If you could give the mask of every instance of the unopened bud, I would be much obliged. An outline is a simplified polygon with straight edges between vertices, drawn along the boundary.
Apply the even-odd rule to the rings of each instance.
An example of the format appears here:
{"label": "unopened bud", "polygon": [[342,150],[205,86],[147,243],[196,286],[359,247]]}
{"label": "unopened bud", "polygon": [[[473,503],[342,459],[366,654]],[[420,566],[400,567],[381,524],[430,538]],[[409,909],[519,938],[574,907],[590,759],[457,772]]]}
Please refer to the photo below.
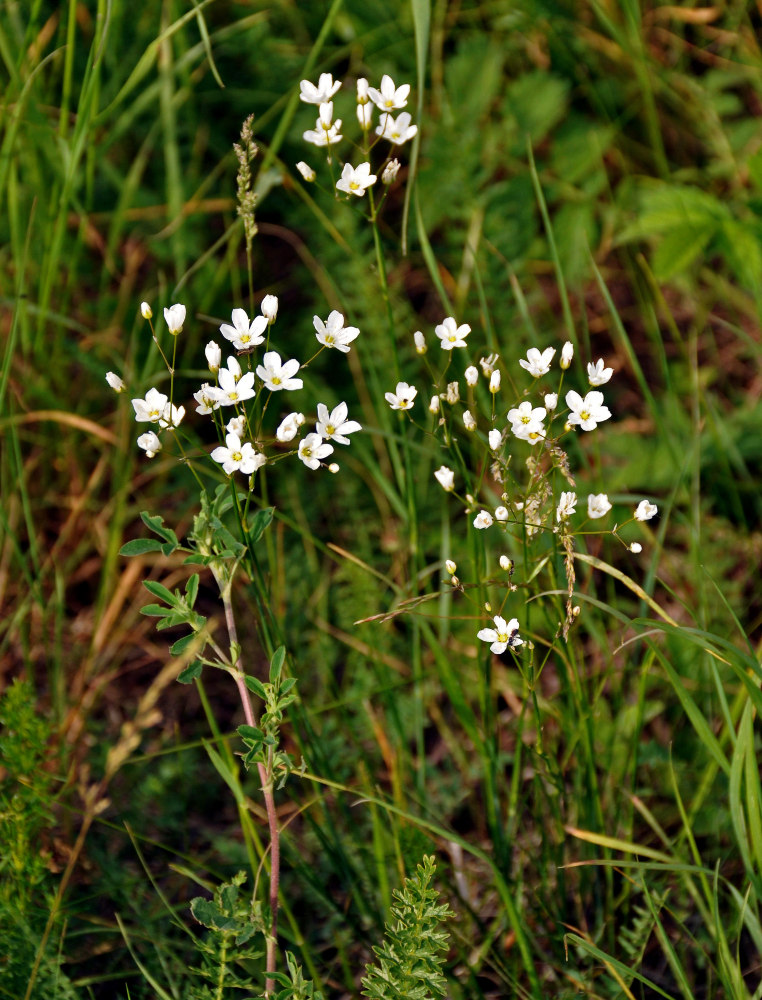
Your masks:
{"label": "unopened bud", "polygon": [[422,355],[427,352],[427,347],[423,333],[421,331],[417,331],[413,334],[416,351],[417,353]]}
{"label": "unopened bud", "polygon": [[334,462],[334,463],[329,464],[328,469],[332,474],[336,474],[340,471],[340,467],[338,463]]}
{"label": "unopened bud", "polygon": [[450,575],[454,575],[457,569],[456,563],[450,559],[445,560],[445,566],[447,571]]}
{"label": "unopened bud", "polygon": [[494,394],[495,394],[499,391],[501,382],[501,375],[499,370],[494,370],[490,376],[489,391]]}
{"label": "unopened bud", "polygon": [[560,366],[562,370],[568,369],[572,361],[574,350],[572,343],[567,341],[563,346],[561,353]]}
{"label": "unopened bud", "polygon": [[465,379],[468,386],[472,387],[476,385],[478,381],[478,369],[474,366],[469,366],[465,372]]}
{"label": "unopened bud", "polygon": [[140,309],[142,317],[147,320],[151,319],[153,315],[151,307],[148,302],[143,301],[141,304]]}
{"label": "unopened bud", "polygon": [[300,161],[295,165],[304,180],[309,183],[314,182],[316,177],[315,171],[304,161]]}

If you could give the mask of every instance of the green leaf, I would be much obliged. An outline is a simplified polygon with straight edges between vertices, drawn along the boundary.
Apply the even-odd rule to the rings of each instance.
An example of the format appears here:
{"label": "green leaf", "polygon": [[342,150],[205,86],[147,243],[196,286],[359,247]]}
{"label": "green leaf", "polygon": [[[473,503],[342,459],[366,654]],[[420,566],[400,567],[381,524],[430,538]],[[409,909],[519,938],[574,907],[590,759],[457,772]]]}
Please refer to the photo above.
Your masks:
{"label": "green leaf", "polygon": [[264,739],[264,733],[258,728],[243,724],[236,728],[240,738],[253,740],[257,742],[262,742]]}
{"label": "green leaf", "polygon": [[223,916],[219,908],[213,901],[200,897],[195,897],[191,902],[191,912],[194,918],[205,927],[212,929],[218,927]]}
{"label": "green leaf", "polygon": [[199,574],[195,573],[187,580],[185,591],[187,600],[189,607],[193,607],[197,597],[199,585]]}
{"label": "green leaf", "polygon": [[171,607],[177,607],[177,597],[164,586],[156,581],[148,580],[143,580],[144,587],[154,596],[165,601]]}
{"label": "green leaf", "polygon": [[179,656],[187,649],[196,638],[197,633],[193,632],[188,635],[180,638],[170,647],[170,651],[173,656]]}
{"label": "green leaf", "polygon": [[567,112],[569,84],[567,80],[552,75],[543,71],[536,71],[520,75],[508,88],[505,104],[505,111],[508,118],[512,115],[516,120],[520,134],[516,146],[517,151],[524,149],[526,135],[530,138],[533,146],[537,145],[564,116]]}
{"label": "green leaf", "polygon": [[140,609],[140,613],[148,616],[161,617],[167,614],[167,608],[163,606],[155,604],[151,604],[145,606]]}
{"label": "green leaf", "polygon": [[198,565],[207,566],[211,562],[213,557],[202,555],[199,553],[192,553],[183,560],[183,564]]}
{"label": "green leaf", "polygon": [[147,511],[143,511],[140,516],[146,526],[152,531],[162,537],[165,541],[174,543],[176,546],[178,543],[177,536],[173,530],[163,526],[163,518],[158,515],[149,515]]}
{"label": "green leaf", "polygon": [[119,554],[125,556],[137,556],[152,552],[156,552],[161,551],[162,547],[160,543],[154,539],[136,539],[127,542],[119,549]]}
{"label": "green leaf", "polygon": [[675,229],[664,236],[653,254],[652,263],[655,276],[659,281],[668,281],[676,274],[686,270],[704,250],[714,235],[714,227],[700,228],[683,226]]}
{"label": "green leaf", "polygon": [[250,542],[254,544],[259,541],[264,532],[273,520],[275,507],[269,507],[258,511],[254,516],[248,533]]}
{"label": "green leaf", "polygon": [[203,667],[202,663],[200,661],[196,660],[181,671],[177,678],[180,683],[187,684],[200,677]]}
{"label": "green leaf", "polygon": [[267,697],[267,693],[263,684],[256,678],[247,675],[244,678],[246,685],[249,689],[264,701]]}
{"label": "green leaf", "polygon": [[179,543],[176,539],[174,542],[166,542],[161,545],[161,550],[164,555],[167,556],[171,555],[179,546]]}
{"label": "green leaf", "polygon": [[286,648],[282,646],[277,649],[273,655],[271,662],[269,675],[271,683],[276,684],[279,680],[286,654]]}
{"label": "green leaf", "polygon": [[280,693],[283,695],[287,694],[297,683],[297,677],[290,677],[285,680],[280,687]]}

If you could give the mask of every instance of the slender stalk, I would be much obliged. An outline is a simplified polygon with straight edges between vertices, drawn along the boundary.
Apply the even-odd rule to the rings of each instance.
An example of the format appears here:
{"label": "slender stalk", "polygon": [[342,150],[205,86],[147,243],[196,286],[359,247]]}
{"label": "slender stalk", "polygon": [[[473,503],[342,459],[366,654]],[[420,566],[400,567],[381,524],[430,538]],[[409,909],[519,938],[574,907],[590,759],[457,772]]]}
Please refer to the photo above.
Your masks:
{"label": "slender stalk", "polygon": [[[270,889],[269,898],[271,913],[270,931],[267,937],[266,954],[266,979],[265,990],[266,996],[270,996],[276,986],[271,974],[276,971],[277,961],[277,933],[280,868],[280,836],[273,790],[272,760],[268,757],[268,767],[259,762],[258,767],[269,825],[271,862],[270,869]],[[255,727],[256,722],[249,692],[245,682],[245,676],[239,656],[233,665],[233,675],[239,694],[247,725]],[[230,583],[220,588],[226,622],[231,644],[238,644],[237,631],[232,605]]]}

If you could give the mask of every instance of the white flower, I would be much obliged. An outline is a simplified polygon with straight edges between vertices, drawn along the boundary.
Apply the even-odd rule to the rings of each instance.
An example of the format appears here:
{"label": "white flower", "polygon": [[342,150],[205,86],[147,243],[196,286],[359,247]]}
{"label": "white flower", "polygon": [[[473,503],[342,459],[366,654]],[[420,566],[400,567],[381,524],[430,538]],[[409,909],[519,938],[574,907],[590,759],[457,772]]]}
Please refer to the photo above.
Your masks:
{"label": "white flower", "polygon": [[473,523],[475,528],[480,529],[487,529],[492,525],[494,520],[491,513],[483,509],[475,516]]}
{"label": "white flower", "polygon": [[454,490],[454,471],[443,465],[433,473],[435,477],[444,490],[449,492]]}
{"label": "white flower", "polygon": [[518,620],[514,618],[507,622],[500,616],[495,616],[493,620],[495,628],[484,628],[477,633],[477,638],[483,641],[491,643],[491,652],[497,655],[502,654],[509,647],[514,648],[522,644],[523,640],[518,636],[519,626]]}
{"label": "white flower", "polygon": [[457,567],[456,563],[450,559],[445,560],[445,567],[447,571],[450,575],[454,575],[456,573]]}
{"label": "white flower", "polygon": [[348,413],[347,403],[342,402],[329,413],[327,407],[320,402],[317,406],[317,416],[316,431],[322,438],[335,441],[340,444],[349,445],[350,441],[345,435],[362,430],[362,426],[356,421],[347,419]]}
{"label": "white flower", "polygon": [[295,166],[305,181],[308,183],[314,182],[316,178],[316,173],[305,161],[299,161]]}
{"label": "white flower", "polygon": [[235,434],[240,438],[243,438],[246,426],[246,419],[244,415],[240,415],[231,418],[226,425],[226,433]]}
{"label": "white flower", "polygon": [[372,126],[373,112],[373,106],[369,103],[358,103],[356,107],[356,115],[360,126],[363,132],[367,132]]}
{"label": "white flower", "polygon": [[513,567],[513,562],[509,557],[505,555],[501,555],[499,559],[499,564],[501,568],[505,571],[510,571]]}
{"label": "white flower", "polygon": [[321,147],[329,146],[339,142],[342,138],[340,132],[342,120],[338,119],[332,122],[333,108],[332,102],[325,102],[320,104],[315,130],[308,130],[303,133],[303,140]]}
{"label": "white flower", "polygon": [[489,446],[492,451],[498,451],[502,442],[502,432],[498,429],[489,430],[488,439]]}
{"label": "white flower", "polygon": [[154,431],[148,431],[140,436],[137,440],[138,446],[145,451],[148,458],[152,458],[162,449],[162,443]]}
{"label": "white flower", "polygon": [[381,179],[383,185],[390,186],[396,179],[400,169],[400,162],[395,157],[387,163],[382,172]]}
{"label": "white flower", "polygon": [[597,387],[607,383],[613,375],[613,368],[606,368],[603,359],[599,359],[595,364],[591,363],[587,365],[588,378],[590,385]]}
{"label": "white flower", "polygon": [[607,495],[603,493],[596,495],[592,494],[588,496],[588,516],[592,519],[600,518],[606,515],[612,508]]}
{"label": "white flower", "polygon": [[282,420],[276,431],[276,436],[277,440],[283,443],[291,441],[295,437],[298,432],[299,428],[305,421],[304,415],[297,412],[291,412]]}
{"label": "white flower", "polygon": [[147,320],[149,320],[153,317],[152,309],[149,303],[145,301],[141,303],[140,309],[142,317]]}
{"label": "white flower", "polygon": [[573,357],[574,350],[572,342],[566,341],[563,346],[561,352],[560,365],[561,369],[565,370],[569,368]]}
{"label": "white flower", "polygon": [[400,145],[404,143],[415,136],[418,130],[416,125],[411,125],[411,115],[407,112],[402,112],[395,121],[391,114],[381,115],[381,123],[376,129],[376,134],[396,145]]}
{"label": "white flower", "polygon": [[389,75],[385,74],[382,78],[380,88],[368,88],[368,95],[380,110],[385,112],[405,108],[410,89],[410,84],[405,84],[397,88]]}
{"label": "white flower", "polygon": [[183,406],[177,407],[173,404],[167,403],[159,421],[160,428],[177,428],[182,421],[185,415],[185,409]]}
{"label": "white flower", "polygon": [[332,445],[323,443],[322,437],[315,433],[310,433],[299,443],[298,452],[299,459],[310,469],[314,471],[319,468],[321,460],[331,454],[334,450]]}
{"label": "white flower", "polygon": [[508,418],[512,425],[512,431],[515,435],[520,437],[524,436],[528,429],[534,431],[543,431],[542,422],[546,415],[545,409],[541,407],[537,407],[533,408],[531,402],[524,400],[519,406],[508,411]]}
{"label": "white flower", "polygon": [[398,382],[394,393],[389,392],[385,393],[385,399],[393,410],[407,410],[412,408],[413,402],[417,393],[417,389],[404,382]]}
{"label": "white flower", "polygon": [[639,542],[634,542],[630,544],[629,549],[632,553],[639,554],[642,550],[642,546]]}
{"label": "white flower", "polygon": [[477,384],[479,375],[478,369],[474,366],[468,366],[466,369],[464,374],[467,385],[472,387]]}
{"label": "white flower", "polygon": [[135,418],[137,422],[150,422],[157,423],[161,418],[168,401],[168,396],[160,392],[155,387],[148,390],[144,399],[133,399],[132,402],[135,412]]}
{"label": "white flower", "polygon": [[638,505],[634,515],[637,520],[642,521],[649,520],[657,514],[658,510],[657,505],[651,503],[647,500],[642,500]]}
{"label": "white flower", "polygon": [[303,379],[294,377],[301,366],[296,359],[291,359],[282,364],[279,353],[273,351],[264,353],[263,364],[257,367],[256,373],[270,391],[286,390],[290,391],[301,389],[303,385]]}
{"label": "white flower", "polygon": [[465,338],[471,333],[471,327],[467,324],[458,325],[453,317],[447,317],[442,323],[435,328],[435,332],[441,343],[442,350],[451,350],[456,347],[461,348],[467,346]]}
{"label": "white flower", "polygon": [[577,501],[577,497],[575,492],[562,492],[556,513],[556,517],[557,521],[568,519],[571,515],[575,513],[575,509]]}
{"label": "white flower", "polygon": [[568,418],[568,424],[573,425],[579,425],[583,430],[588,431],[595,429],[598,423],[610,418],[611,414],[609,409],[603,403],[603,394],[598,391],[589,391],[583,399],[575,390],[570,390],[566,395],[566,402],[572,412]]}
{"label": "white flower", "polygon": [[209,387],[207,393],[217,400],[220,406],[236,405],[255,396],[254,379],[254,372],[248,372],[244,375],[240,375],[240,367],[235,359],[231,357],[228,361],[228,367],[219,369],[218,378],[218,387]]}
{"label": "white flower", "polygon": [[556,349],[550,347],[541,352],[536,348],[530,348],[527,352],[527,360],[520,359],[519,364],[533,376],[537,378],[543,376],[548,373]]}
{"label": "white flower", "polygon": [[490,376],[489,389],[490,393],[495,394],[499,391],[501,383],[501,374],[499,370],[494,370]]}
{"label": "white flower", "polygon": [[205,354],[210,372],[216,374],[219,370],[221,363],[221,348],[214,342],[209,342],[205,348]]}
{"label": "white flower", "polygon": [[420,331],[416,331],[413,336],[416,352],[421,355],[427,353],[427,347],[423,333]]}
{"label": "white flower", "polygon": [[509,518],[509,513],[508,509],[504,506],[498,506],[495,510],[494,516],[496,521],[501,522],[506,522]]}
{"label": "white flower", "polygon": [[465,410],[463,414],[463,422],[464,426],[467,431],[474,431],[478,427],[475,419],[469,410]]}
{"label": "white flower", "polygon": [[309,104],[320,104],[331,101],[332,98],[341,87],[341,80],[334,81],[331,73],[322,73],[319,78],[318,86],[313,85],[310,81],[304,80],[300,81],[300,100]]}
{"label": "white flower", "polygon": [[558,395],[555,393],[549,393],[544,395],[544,401],[546,409],[551,412],[555,410],[557,406],[558,400]]}
{"label": "white flower", "polygon": [[440,409],[440,399],[439,395],[432,396],[428,409],[431,413],[436,415]]}
{"label": "white flower", "polygon": [[260,306],[262,315],[266,318],[269,323],[273,323],[277,317],[279,302],[277,296],[270,294],[264,296]]}
{"label": "white flower", "polygon": [[207,415],[220,407],[220,403],[212,386],[208,383],[203,383],[200,388],[193,396],[197,403],[196,412],[202,415]]}
{"label": "white flower", "polygon": [[120,393],[125,391],[127,387],[121,377],[111,371],[107,372],[105,377],[108,384],[115,392]]}
{"label": "white flower", "polygon": [[212,451],[211,458],[216,462],[222,465],[224,472],[229,476],[235,471],[240,471],[249,476],[266,463],[264,454],[255,452],[251,443],[247,442],[242,444],[239,435],[230,432],[226,436],[226,446],[219,446]]}
{"label": "white flower", "polygon": [[457,381],[448,383],[446,392],[443,398],[451,405],[455,405],[460,399],[459,390],[459,386]]}
{"label": "white flower", "polygon": [[186,307],[178,303],[164,309],[164,318],[170,333],[177,336],[182,330],[186,315]]}
{"label": "white flower", "polygon": [[496,353],[488,355],[486,358],[480,358],[479,363],[485,378],[491,378],[492,374],[499,359],[499,357]]}
{"label": "white flower", "polygon": [[263,343],[265,339],[263,334],[267,327],[267,319],[263,316],[259,316],[250,321],[246,312],[240,308],[232,309],[232,326],[224,323],[220,327],[220,333],[239,351],[249,350]]}
{"label": "white flower", "polygon": [[359,334],[359,329],[355,327],[344,327],[344,316],[334,309],[329,315],[325,323],[317,316],[313,316],[313,323],[316,333],[316,337],[319,343],[330,348],[335,348],[343,353],[348,353],[350,349],[349,345]]}
{"label": "white flower", "polygon": [[377,176],[370,173],[371,167],[370,162],[362,162],[355,169],[348,162],[344,165],[341,178],[336,183],[337,190],[360,197],[364,196],[366,189],[376,183]]}

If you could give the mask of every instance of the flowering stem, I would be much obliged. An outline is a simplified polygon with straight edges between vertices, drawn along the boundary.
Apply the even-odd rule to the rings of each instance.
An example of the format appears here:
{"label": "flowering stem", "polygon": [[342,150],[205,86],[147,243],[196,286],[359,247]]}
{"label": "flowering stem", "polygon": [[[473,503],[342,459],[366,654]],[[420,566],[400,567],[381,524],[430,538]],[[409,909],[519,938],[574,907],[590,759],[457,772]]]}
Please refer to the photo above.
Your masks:
{"label": "flowering stem", "polygon": [[[266,947],[266,974],[265,993],[268,997],[275,989],[275,982],[271,974],[276,971],[277,957],[277,932],[280,867],[280,836],[273,790],[272,758],[268,756],[268,767],[260,762],[258,768],[269,825],[271,862],[270,869],[270,888],[269,899],[271,915],[271,922]],[[231,672],[237,686],[247,726],[257,727],[249,692],[245,682],[245,676],[239,656],[236,660]],[[238,644],[237,631],[232,604],[230,582],[220,588],[229,637],[232,645]]]}

